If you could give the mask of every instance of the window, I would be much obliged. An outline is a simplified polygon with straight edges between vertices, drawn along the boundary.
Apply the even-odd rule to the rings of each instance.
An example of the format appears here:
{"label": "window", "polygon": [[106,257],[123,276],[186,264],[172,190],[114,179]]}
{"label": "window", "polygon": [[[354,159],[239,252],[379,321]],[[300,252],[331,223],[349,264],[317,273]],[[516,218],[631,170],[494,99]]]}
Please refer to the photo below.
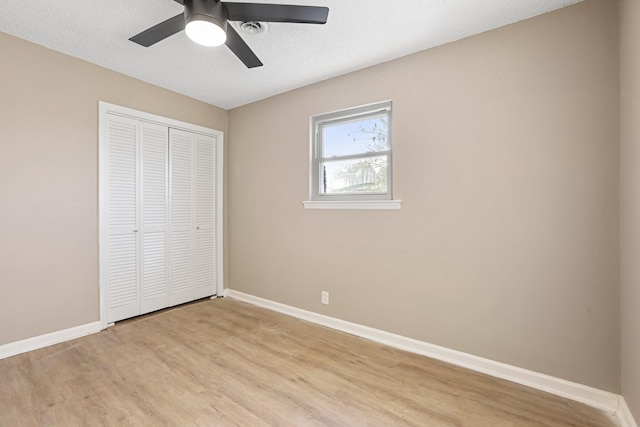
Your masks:
{"label": "window", "polygon": [[311,117],[311,164],[310,195],[312,202],[344,202],[387,201],[392,200],[392,171],[391,126],[391,100],[365,106],[315,116]]}

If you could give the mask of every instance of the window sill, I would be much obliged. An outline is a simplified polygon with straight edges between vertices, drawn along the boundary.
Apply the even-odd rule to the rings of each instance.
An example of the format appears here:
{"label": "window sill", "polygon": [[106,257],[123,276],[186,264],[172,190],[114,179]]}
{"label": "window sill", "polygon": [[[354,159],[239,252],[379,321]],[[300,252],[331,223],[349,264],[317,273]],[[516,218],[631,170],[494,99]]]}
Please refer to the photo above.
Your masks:
{"label": "window sill", "polygon": [[338,209],[361,210],[400,210],[402,202],[401,200],[374,200],[370,201],[303,201],[304,209]]}

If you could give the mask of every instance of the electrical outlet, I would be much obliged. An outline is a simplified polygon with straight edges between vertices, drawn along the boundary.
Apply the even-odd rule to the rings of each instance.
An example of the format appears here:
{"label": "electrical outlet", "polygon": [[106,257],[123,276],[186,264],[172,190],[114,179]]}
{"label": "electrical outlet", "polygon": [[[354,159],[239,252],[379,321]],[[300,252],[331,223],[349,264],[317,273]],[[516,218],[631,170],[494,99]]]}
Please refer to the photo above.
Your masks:
{"label": "electrical outlet", "polygon": [[329,303],[329,292],[325,291],[322,291],[321,294],[321,300],[322,304],[328,305]]}

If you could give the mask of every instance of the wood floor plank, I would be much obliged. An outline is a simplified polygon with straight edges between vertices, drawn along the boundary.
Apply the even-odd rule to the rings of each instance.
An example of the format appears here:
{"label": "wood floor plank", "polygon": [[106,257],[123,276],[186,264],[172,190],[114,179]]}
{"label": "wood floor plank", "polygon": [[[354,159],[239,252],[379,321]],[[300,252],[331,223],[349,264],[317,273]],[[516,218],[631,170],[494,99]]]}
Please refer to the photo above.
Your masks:
{"label": "wood floor plank", "polygon": [[121,322],[103,332],[0,361],[0,426],[155,426],[159,425],[202,426],[485,426],[614,427],[612,416],[582,404],[415,354],[409,353],[227,298],[199,302]]}

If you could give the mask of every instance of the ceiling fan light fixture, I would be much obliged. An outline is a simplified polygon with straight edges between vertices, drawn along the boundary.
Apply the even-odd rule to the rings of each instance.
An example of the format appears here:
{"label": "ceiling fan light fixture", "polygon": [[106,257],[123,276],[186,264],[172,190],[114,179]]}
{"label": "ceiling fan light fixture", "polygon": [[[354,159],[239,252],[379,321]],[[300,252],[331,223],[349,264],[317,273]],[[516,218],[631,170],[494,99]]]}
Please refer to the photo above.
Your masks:
{"label": "ceiling fan light fixture", "polygon": [[185,30],[188,37],[193,41],[201,45],[209,47],[219,46],[225,43],[226,39],[226,31],[216,22],[215,18],[205,15],[190,16],[191,19],[186,23]]}
{"label": "ceiling fan light fixture", "polygon": [[228,24],[229,20],[243,23],[245,27],[242,31],[253,34],[266,31],[268,26],[260,21],[271,22],[315,24],[322,24],[326,23],[329,10],[327,7],[303,6],[266,3],[224,2],[220,0],[174,0],[184,6],[184,12],[153,26],[130,38],[129,40],[142,46],[149,47],[185,29],[189,38],[195,42],[207,46],[216,46],[224,43],[248,69],[264,65],[234,28]]}

